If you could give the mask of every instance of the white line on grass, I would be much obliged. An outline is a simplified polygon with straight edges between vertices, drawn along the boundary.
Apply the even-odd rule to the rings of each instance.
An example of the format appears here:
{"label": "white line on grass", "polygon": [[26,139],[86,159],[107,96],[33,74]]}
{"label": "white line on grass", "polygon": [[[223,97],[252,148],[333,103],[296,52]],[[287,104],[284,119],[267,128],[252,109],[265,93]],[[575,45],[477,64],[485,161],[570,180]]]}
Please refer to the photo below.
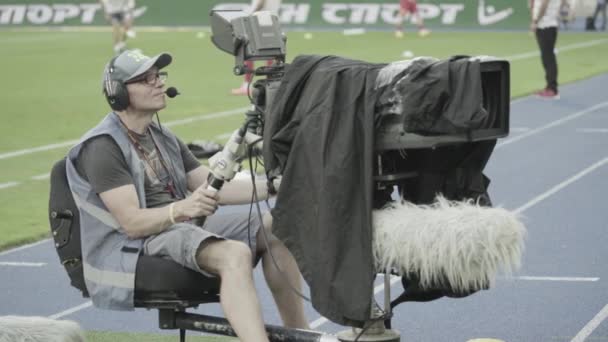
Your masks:
{"label": "white line on grass", "polygon": [[[310,323],[310,329],[314,330],[315,329],[329,321],[326,317],[321,317]],[[374,294],[378,294],[384,290],[384,282],[381,283],[374,288]],[[390,282],[390,286],[394,285],[397,282],[401,280],[401,278],[397,276],[391,276]]]}
{"label": "white line on grass", "polygon": [[[573,50],[590,47],[602,44],[608,42],[608,39],[600,39],[584,42],[561,46],[557,48],[558,52]],[[510,61],[514,61],[519,60],[526,59],[539,56],[540,54],[538,50],[533,52],[529,52],[503,57],[504,58]]]}
{"label": "white line on grass", "polygon": [[0,189],[3,189],[12,187],[16,186],[20,184],[20,182],[9,182],[5,183],[0,183]]}
{"label": "white line on grass", "polygon": [[598,109],[608,106],[608,101],[606,101],[595,105],[580,111],[574,113],[545,125],[528,131],[520,135],[515,136],[507,139],[497,144],[496,149],[501,147],[523,139],[541,132],[553,127],[566,123],[577,118],[595,111]]}
{"label": "white line on grass", "polygon": [[[0,154],[0,160],[27,154],[49,150],[69,146],[75,144],[77,140],[62,142],[33,148],[14,151]],[[244,110],[248,109],[248,107],[237,109],[206,115],[196,116],[194,117],[165,123],[165,125],[170,126],[185,124],[197,121],[204,120],[231,115],[242,112]],[[568,45],[559,48],[559,50],[564,51],[572,50],[594,46],[608,42],[608,39],[598,39],[600,40],[595,40]],[[524,59],[534,57],[539,55],[539,51],[534,51],[510,56],[502,57],[511,61]]]}
{"label": "white line on grass", "polygon": [[0,266],[6,266],[25,267],[41,267],[46,265],[46,263],[41,263],[23,262],[0,262]]}
{"label": "white line on grass", "polygon": [[558,192],[567,186],[571,184],[600,167],[607,163],[608,163],[608,156],[583,170],[571,177],[565,181],[558,184],[552,188],[534,198],[518,208],[513,211],[517,214],[521,213],[537,204]]}
{"label": "white line on grass", "polygon": [[44,174],[33,176],[30,178],[33,180],[45,180],[50,178],[50,173],[46,173]]}
{"label": "white line on grass", "polygon": [[586,324],[583,328],[570,342],[582,342],[586,340],[586,338],[590,336],[593,331],[597,328],[608,315],[608,304],[603,307],[603,308],[591,321]]}
{"label": "white line on grass", "polygon": [[87,308],[92,306],[92,303],[93,302],[89,301],[79,305],[71,308],[52,315],[48,316],[49,318],[54,319],[62,318],[63,317],[69,315],[73,313]]}
{"label": "white line on grass", "polygon": [[[169,127],[187,124],[195,122],[219,118],[234,115],[240,113],[242,113],[250,107],[241,108],[225,111],[208,114],[200,115],[178,120],[170,121],[162,124]],[[31,148],[25,149],[2,153],[0,155],[0,159],[6,159],[29,154],[65,147],[73,145],[79,141],[77,140],[72,140]]]}
{"label": "white line on grass", "polygon": [[595,282],[599,280],[599,277],[557,277],[537,276],[519,276],[514,278],[518,280],[537,281],[552,281],[573,282]]}

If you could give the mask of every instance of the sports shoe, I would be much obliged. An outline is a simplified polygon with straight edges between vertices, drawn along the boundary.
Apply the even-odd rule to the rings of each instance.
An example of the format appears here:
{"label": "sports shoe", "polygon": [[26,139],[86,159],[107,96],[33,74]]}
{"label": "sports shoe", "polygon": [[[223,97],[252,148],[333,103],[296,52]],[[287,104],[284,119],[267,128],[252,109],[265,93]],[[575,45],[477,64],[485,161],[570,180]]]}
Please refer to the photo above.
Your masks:
{"label": "sports shoe", "polygon": [[430,34],[430,30],[426,29],[427,28],[423,28],[419,30],[418,33],[419,36],[422,37],[428,36]]}
{"label": "sports shoe", "polygon": [[231,92],[232,95],[248,95],[248,83],[244,83],[238,88],[232,89]]}
{"label": "sports shoe", "polygon": [[395,37],[398,38],[403,38],[404,34],[403,31],[399,30],[395,31]]}
{"label": "sports shoe", "polygon": [[136,32],[134,30],[130,29],[126,31],[126,36],[131,39],[136,38]]}
{"label": "sports shoe", "polygon": [[546,99],[556,99],[554,100],[560,99],[560,94],[555,91],[551,89],[547,88],[537,92],[535,95],[538,97]]}

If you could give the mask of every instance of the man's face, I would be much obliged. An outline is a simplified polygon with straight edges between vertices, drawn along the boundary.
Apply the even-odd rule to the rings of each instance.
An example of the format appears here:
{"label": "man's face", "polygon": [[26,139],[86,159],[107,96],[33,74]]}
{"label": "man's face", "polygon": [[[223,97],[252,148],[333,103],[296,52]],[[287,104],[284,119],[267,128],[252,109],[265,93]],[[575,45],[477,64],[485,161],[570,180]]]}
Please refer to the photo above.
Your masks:
{"label": "man's face", "polygon": [[153,67],[145,73],[133,80],[127,83],[127,88],[129,96],[130,107],[136,111],[143,112],[156,112],[166,107],[166,102],[164,90],[164,80],[166,76],[166,73],[159,72],[158,67]]}

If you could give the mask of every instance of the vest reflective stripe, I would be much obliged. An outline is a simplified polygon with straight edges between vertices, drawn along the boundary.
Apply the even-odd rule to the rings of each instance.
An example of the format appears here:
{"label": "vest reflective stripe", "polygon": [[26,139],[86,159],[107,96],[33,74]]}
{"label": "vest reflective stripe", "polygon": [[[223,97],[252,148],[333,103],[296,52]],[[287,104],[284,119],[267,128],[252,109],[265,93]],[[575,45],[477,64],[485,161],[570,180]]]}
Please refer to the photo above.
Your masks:
{"label": "vest reflective stripe", "polygon": [[113,216],[107,211],[94,205],[82,200],[75,192],[71,192],[74,199],[75,203],[80,210],[83,210],[100,221],[106,225],[115,229],[119,229],[120,227],[119,223],[115,220]]}
{"label": "vest reflective stripe", "polygon": [[106,271],[98,269],[85,262],[83,264],[83,268],[85,279],[100,285],[123,288],[132,288],[135,280],[135,273],[128,273],[113,271]]}

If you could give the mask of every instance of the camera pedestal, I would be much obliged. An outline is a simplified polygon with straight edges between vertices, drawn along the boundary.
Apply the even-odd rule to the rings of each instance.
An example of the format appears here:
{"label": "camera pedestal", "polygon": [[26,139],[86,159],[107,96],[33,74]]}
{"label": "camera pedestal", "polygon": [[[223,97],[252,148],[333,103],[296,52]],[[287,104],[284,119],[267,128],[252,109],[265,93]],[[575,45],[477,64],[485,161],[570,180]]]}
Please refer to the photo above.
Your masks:
{"label": "camera pedestal", "polygon": [[386,319],[390,319],[391,315],[390,290],[391,290],[391,272],[387,269],[384,274],[384,310],[382,310],[376,302],[373,294],[372,293],[371,308],[371,316],[370,320],[365,322],[363,329],[359,328],[353,328],[339,332],[337,335],[338,339],[343,342],[352,342],[356,341],[367,342],[400,342],[400,333],[396,330],[386,328],[384,322]]}

